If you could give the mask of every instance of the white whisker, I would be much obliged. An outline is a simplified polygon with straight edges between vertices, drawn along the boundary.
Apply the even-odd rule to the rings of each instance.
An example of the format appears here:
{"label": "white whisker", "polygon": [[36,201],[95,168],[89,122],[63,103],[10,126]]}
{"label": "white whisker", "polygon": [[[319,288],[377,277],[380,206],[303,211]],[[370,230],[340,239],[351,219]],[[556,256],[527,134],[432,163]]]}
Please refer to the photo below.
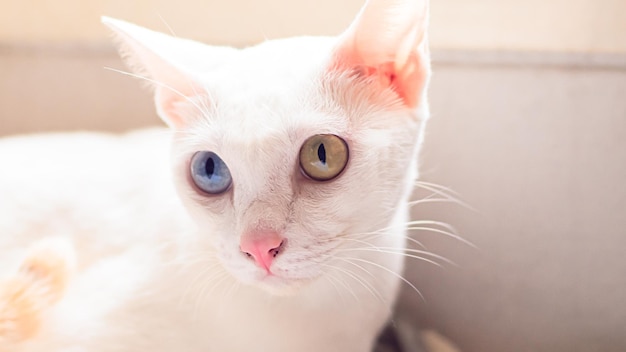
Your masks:
{"label": "white whisker", "polygon": [[438,188],[430,183],[418,182],[414,183],[417,188],[421,188],[432,192],[447,199],[464,207],[477,213],[477,210],[468,204],[453,195],[446,193],[446,191],[441,190],[442,185]]}
{"label": "white whisker", "polygon": [[425,299],[422,293],[409,281],[401,275],[386,267],[377,263],[367,260],[359,258],[345,257],[341,259],[351,260],[349,261],[354,260],[369,264],[379,268],[389,273],[397,278],[401,280],[412,288],[422,299],[425,303]]}
{"label": "white whisker", "polygon": [[415,227],[408,227],[407,230],[422,231],[426,231],[430,232],[439,233],[455,239],[473,248],[478,249],[478,247],[471,242],[463,238],[458,235],[451,232],[435,228],[428,227],[422,226],[419,226]]}
{"label": "white whisker", "polygon": [[447,192],[456,196],[460,196],[460,194],[452,189],[448,187],[438,184],[421,180],[415,180],[415,185],[419,187],[421,185],[427,186],[429,187],[438,189],[442,191]]}
{"label": "white whisker", "polygon": [[361,251],[369,251],[383,253],[400,255],[405,257],[412,258],[424,261],[435,265],[439,267],[443,266],[439,263],[433,260],[409,253],[414,253],[418,254],[427,255],[445,262],[449,264],[457,266],[455,263],[448,259],[439,255],[430,252],[411,249],[401,249],[390,247],[377,247],[375,248],[353,248],[341,250],[340,252]]}
{"label": "white whisker", "polygon": [[164,83],[155,80],[148,77],[133,73],[113,68],[109,67],[105,67],[103,68],[123,75],[125,75],[144,80],[151,83],[169,90],[175,94],[183,98],[194,106],[200,112],[202,116],[207,117],[208,111],[203,110],[194,100],[189,97],[178,90]]}
{"label": "white whisker", "polygon": [[[339,271],[344,274],[347,275],[354,280],[360,284],[367,290],[375,297],[383,302],[382,298],[376,289],[369,283],[365,280],[361,278],[350,270],[336,266],[332,266],[335,270]],[[343,258],[339,258],[337,259],[341,259]]]}
{"label": "white whisker", "polygon": [[336,284],[338,283],[344,287],[347,292],[348,292],[354,297],[355,301],[358,301],[358,299],[354,292],[348,285],[338,278],[334,277],[331,272],[328,272],[326,276],[325,276],[333,285],[342,299],[343,300],[345,301],[346,299],[343,293]]}

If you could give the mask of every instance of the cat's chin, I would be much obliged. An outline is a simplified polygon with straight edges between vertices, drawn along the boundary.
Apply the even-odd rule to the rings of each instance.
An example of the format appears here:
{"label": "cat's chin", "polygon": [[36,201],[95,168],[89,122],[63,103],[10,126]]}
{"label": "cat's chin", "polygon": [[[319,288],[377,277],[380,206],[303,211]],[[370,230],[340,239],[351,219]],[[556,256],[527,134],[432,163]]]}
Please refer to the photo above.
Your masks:
{"label": "cat's chin", "polygon": [[310,282],[310,280],[298,279],[300,280],[289,279],[285,279],[277,276],[271,275],[252,283],[252,285],[272,295],[279,296],[293,296],[297,294],[301,291],[303,287],[307,286]]}

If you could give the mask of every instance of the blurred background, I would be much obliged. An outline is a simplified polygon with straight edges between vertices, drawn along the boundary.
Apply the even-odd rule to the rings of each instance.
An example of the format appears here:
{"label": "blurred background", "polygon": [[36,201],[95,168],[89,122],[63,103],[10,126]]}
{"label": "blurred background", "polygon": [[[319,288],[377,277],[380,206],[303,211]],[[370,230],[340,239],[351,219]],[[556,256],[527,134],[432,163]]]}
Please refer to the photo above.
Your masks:
{"label": "blurred background", "polygon": [[[626,351],[626,0],[431,0],[431,37],[434,73],[430,93],[432,115],[422,155],[422,179],[451,189],[475,210],[451,203],[420,203],[413,208],[415,218],[448,222],[479,248],[474,249],[448,237],[422,231],[413,234],[429,248],[459,264],[436,267],[410,261],[407,275],[425,295],[425,302],[406,289],[399,304],[399,312],[418,327],[436,329],[466,351]],[[139,82],[102,68],[124,68],[98,19],[102,15],[122,18],[156,30],[219,45],[245,46],[267,39],[298,35],[334,35],[346,28],[362,4],[362,0],[229,0],[134,0],[0,0],[0,136],[33,132],[90,129],[118,131],[161,123],[154,113],[150,94]],[[433,192],[420,188],[415,197],[429,197]]]}

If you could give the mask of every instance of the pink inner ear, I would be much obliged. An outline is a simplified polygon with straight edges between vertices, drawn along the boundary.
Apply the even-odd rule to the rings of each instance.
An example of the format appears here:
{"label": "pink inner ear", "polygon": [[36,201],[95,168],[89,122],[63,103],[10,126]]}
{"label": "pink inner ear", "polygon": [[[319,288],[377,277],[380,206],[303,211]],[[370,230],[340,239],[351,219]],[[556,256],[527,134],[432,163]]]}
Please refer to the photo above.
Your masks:
{"label": "pink inner ear", "polygon": [[193,96],[192,92],[182,91],[173,92],[170,88],[164,87],[157,87],[155,93],[155,101],[157,109],[157,112],[166,123],[171,127],[178,129],[182,128],[189,123],[185,117],[181,115],[181,106],[185,103],[192,104],[187,100],[192,98]]}
{"label": "pink inner ear", "polygon": [[393,57],[381,55],[377,53],[373,53],[369,58],[352,46],[340,49],[336,58],[335,64],[331,66],[331,70],[356,70],[369,77],[375,78],[383,89],[390,88],[395,91],[408,108],[414,108],[418,106],[421,93],[427,82],[429,69],[427,59],[421,55],[418,50],[410,52],[403,63],[399,65],[397,61]]}
{"label": "pink inner ear", "polygon": [[397,93],[407,107],[413,108],[418,106],[429,76],[429,64],[427,46],[428,0],[369,0],[358,16],[345,33],[341,36],[335,62],[330,69],[357,70],[371,77],[375,76],[383,89],[390,88]]}
{"label": "pink inner ear", "polygon": [[158,114],[169,126],[178,129],[183,128],[191,123],[191,119],[202,114],[202,110],[196,99],[199,96],[205,96],[206,92],[203,88],[188,75],[180,73],[169,67],[163,67],[161,73],[161,77],[164,81],[155,81],[155,102]]}

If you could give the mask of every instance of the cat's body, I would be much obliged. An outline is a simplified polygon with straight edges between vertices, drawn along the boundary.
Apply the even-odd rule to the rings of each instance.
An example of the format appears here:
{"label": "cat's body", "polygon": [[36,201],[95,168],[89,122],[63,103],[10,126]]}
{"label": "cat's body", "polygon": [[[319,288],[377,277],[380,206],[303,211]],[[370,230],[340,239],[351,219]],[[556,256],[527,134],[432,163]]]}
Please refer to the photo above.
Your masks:
{"label": "cat's body", "polygon": [[[161,35],[119,21],[105,20],[118,33],[130,53],[156,87],[157,111],[174,131],[154,129],[117,136],[101,134],[68,134],[11,138],[0,141],[0,192],[0,334],[0,351],[23,352],[56,351],[368,351],[390,315],[400,283],[408,217],[408,200],[417,171],[416,160],[428,111],[424,96],[430,70],[425,49],[425,3],[408,1],[373,1],[343,38],[302,38],[267,42],[245,50],[207,47]],[[322,139],[314,154],[305,155],[312,136]],[[327,174],[336,162],[343,162],[334,174]],[[317,163],[305,164],[305,157],[317,158]]]}
{"label": "cat's body", "polygon": [[[371,317],[388,316],[390,307],[380,301],[392,302],[398,285],[395,277],[383,274],[377,279],[349,267],[362,280],[372,282],[381,298],[374,296],[367,288],[340,272],[332,273],[333,278],[320,280],[305,288],[296,296],[275,296],[257,288],[239,284],[221,268],[215,265],[209,248],[198,248],[203,242],[190,240],[211,230],[197,228],[183,208],[175,191],[169,170],[169,135],[165,129],[151,129],[121,136],[89,133],[63,134],[5,139],[0,142],[0,160],[8,170],[20,170],[3,177],[20,177],[0,184],[1,231],[12,235],[0,237],[2,260],[0,277],[7,278],[13,275],[33,244],[48,237],[65,238],[77,249],[76,257],[77,267],[61,302],[42,313],[39,337],[13,346],[6,351],[63,351],[70,346],[86,351],[236,351],[262,350],[287,351],[365,351],[373,342],[364,337],[374,338],[383,320]],[[398,273],[401,269],[401,257],[387,256],[375,260]],[[401,246],[403,236],[390,240],[380,236],[380,246]],[[15,189],[16,182],[27,185],[29,189]],[[41,201],[34,204],[29,200],[35,197]]]}

